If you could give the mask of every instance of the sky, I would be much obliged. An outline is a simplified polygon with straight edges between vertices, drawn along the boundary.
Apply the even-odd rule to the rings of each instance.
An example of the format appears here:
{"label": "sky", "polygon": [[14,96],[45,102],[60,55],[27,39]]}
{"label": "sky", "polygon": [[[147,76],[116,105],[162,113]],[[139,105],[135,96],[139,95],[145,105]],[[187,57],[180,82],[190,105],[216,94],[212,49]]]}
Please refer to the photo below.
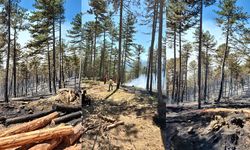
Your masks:
{"label": "sky", "polygon": [[[75,15],[80,12],[80,11],[84,13],[83,18],[83,23],[87,21],[94,20],[94,16],[92,15],[86,14],[87,10],[91,9],[90,8],[89,4],[89,0],[65,0],[65,5],[64,3],[65,11],[65,21],[62,26],[62,35],[63,39],[68,39],[66,35],[67,31],[71,28],[71,24],[70,23]],[[222,36],[222,32],[220,28],[216,25],[215,19],[217,16],[215,12],[213,11],[217,10],[217,8],[218,2],[214,5],[209,7],[205,7],[204,9],[203,16],[203,28],[206,32],[207,29],[211,34],[215,36],[215,38],[217,41],[217,45],[219,45],[224,42],[224,37]],[[137,33],[135,35],[134,39],[137,44],[140,44],[144,46],[145,50],[144,54],[142,56],[142,61],[146,61],[147,57],[147,53],[149,46],[151,38],[151,35],[145,33],[151,33],[151,27],[149,26],[145,26],[139,25],[142,21],[140,17],[139,16],[136,26]],[[21,31],[23,32],[19,32],[19,36],[18,41],[23,46],[31,39],[28,31]],[[35,0],[21,0],[20,5],[25,8],[30,12],[34,11],[35,9],[33,6]],[[243,7],[243,11],[248,12],[249,15],[250,13],[250,0],[238,0],[236,5]],[[192,42],[193,40],[193,35],[194,29],[190,29],[183,38],[184,39]],[[167,50],[167,57],[168,59],[173,57],[173,50],[169,48]],[[117,14],[114,18],[114,22],[118,22],[118,16]],[[131,10],[133,10],[137,8],[136,6],[131,6]],[[195,59],[196,55],[192,55],[194,57],[190,59]],[[249,23],[247,27],[250,27]],[[126,13],[125,11],[124,14]]]}
{"label": "sky", "polygon": [[[77,13],[81,12],[82,8],[82,0],[65,0],[64,6],[65,10],[65,21],[62,25],[62,38],[67,40],[68,39],[66,35],[68,29],[69,30],[71,27],[71,23],[74,17]],[[30,36],[29,31],[21,31],[23,32],[19,32],[19,36],[18,41],[21,45],[21,46],[25,46],[28,41],[31,40]],[[33,5],[35,2],[35,0],[21,0],[20,5],[21,6],[24,8],[26,8],[30,14],[33,11],[35,11],[35,9],[33,6]],[[56,36],[58,36],[58,33],[56,33]]]}
{"label": "sky", "polygon": [[[213,6],[205,7],[203,13],[203,29],[204,31],[208,31],[214,36],[217,41],[217,45],[221,44],[225,41],[223,36],[222,35],[222,31],[217,25],[215,19],[217,15],[214,10],[217,10],[218,0]],[[138,23],[142,23],[139,17],[136,27],[137,32],[134,39],[137,44],[140,44],[144,46],[146,52],[142,55],[142,60],[145,61],[147,60],[147,52],[150,45],[151,34],[144,34],[147,33],[151,33],[151,27],[147,26],[143,26]],[[246,13],[250,14],[250,0],[238,0],[237,3],[238,6],[243,7],[243,11],[248,12]],[[185,36],[182,38],[191,42],[194,41],[193,36],[194,29],[190,29],[192,30],[187,31]],[[83,10],[81,11],[85,12],[90,9],[88,2],[90,0],[83,0]],[[83,16],[83,22],[89,21],[90,20],[94,20],[94,16],[92,16],[88,14]],[[167,50],[167,58],[173,58],[173,50],[169,48]],[[196,55],[192,55],[191,60],[195,59]],[[113,20],[118,23],[118,17],[117,17]],[[136,9],[135,6],[131,6],[131,9]],[[250,27],[249,23],[250,23],[249,21],[248,26],[249,27]]]}

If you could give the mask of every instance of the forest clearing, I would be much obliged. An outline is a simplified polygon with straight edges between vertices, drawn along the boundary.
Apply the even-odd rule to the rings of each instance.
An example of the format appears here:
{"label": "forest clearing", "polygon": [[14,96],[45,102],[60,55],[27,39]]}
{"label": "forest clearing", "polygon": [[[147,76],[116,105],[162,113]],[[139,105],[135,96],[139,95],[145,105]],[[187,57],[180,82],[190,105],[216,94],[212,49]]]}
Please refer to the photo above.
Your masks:
{"label": "forest clearing", "polygon": [[[171,104],[167,104],[166,121],[166,128],[163,133],[154,121],[155,111],[157,105],[156,96],[151,96],[144,90],[133,87],[123,87],[117,91],[108,91],[108,85],[101,82],[87,80],[81,84],[82,89],[87,91],[87,96],[91,101],[91,105],[84,106],[84,112],[80,106],[80,100],[78,96],[71,94],[74,99],[69,103],[69,90],[75,91],[71,88],[65,88],[60,90],[56,96],[43,96],[26,99],[18,98],[11,100],[9,104],[0,103],[1,114],[0,135],[0,150],[8,146],[1,141],[9,136],[16,135],[37,130],[69,127],[78,128],[78,135],[72,142],[65,138],[62,139],[63,133],[47,139],[46,138],[39,141],[33,140],[29,142],[17,145],[12,142],[8,148],[17,149],[39,149],[42,145],[46,149],[130,149],[132,150],[148,148],[153,150],[164,149],[164,144],[175,149],[180,149],[184,147],[187,149],[219,149],[223,147],[227,149],[247,149],[250,145],[249,135],[250,127],[250,109],[249,111],[250,101],[246,98],[240,98],[236,101],[229,101],[223,102],[219,105],[209,104],[204,104],[203,109],[197,109],[197,103],[185,103],[179,106]],[[31,129],[27,128],[33,122],[44,117],[47,118],[47,122],[39,127]],[[28,116],[32,115],[41,114],[33,118],[27,119]],[[28,130],[22,132],[18,127]],[[73,137],[69,134],[64,137]],[[21,127],[26,122],[25,128]],[[83,125],[80,124],[83,119]],[[26,120],[22,120],[23,116]],[[79,126],[83,127],[80,130]]]}
{"label": "forest clearing", "polygon": [[14,150],[63,150],[84,149],[101,150],[210,150],[241,150],[250,149],[250,11],[250,0],[0,0],[0,149]]}

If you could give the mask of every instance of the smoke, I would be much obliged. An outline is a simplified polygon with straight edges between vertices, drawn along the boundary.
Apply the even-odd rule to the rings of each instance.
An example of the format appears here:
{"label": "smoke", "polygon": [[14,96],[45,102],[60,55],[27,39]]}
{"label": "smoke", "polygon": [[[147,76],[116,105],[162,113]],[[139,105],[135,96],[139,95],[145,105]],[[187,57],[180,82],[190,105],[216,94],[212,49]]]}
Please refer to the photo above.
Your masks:
{"label": "smoke", "polygon": [[[138,77],[139,78],[133,79],[131,80],[124,84],[127,86],[133,86],[139,88],[146,89],[147,76],[144,74],[143,74]],[[166,77],[163,71],[162,74],[162,89],[163,93],[166,93]],[[153,76],[152,87],[153,91],[157,91],[157,77],[154,73]]]}

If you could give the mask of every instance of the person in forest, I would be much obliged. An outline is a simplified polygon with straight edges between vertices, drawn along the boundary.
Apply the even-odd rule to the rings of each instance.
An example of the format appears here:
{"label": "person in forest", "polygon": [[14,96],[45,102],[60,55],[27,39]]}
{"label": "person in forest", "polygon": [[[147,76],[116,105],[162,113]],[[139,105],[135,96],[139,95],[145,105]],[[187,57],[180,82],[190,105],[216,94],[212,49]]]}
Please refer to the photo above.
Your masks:
{"label": "person in forest", "polygon": [[111,77],[108,84],[109,84],[109,90],[107,91],[113,90],[113,85],[114,81],[112,79]]}

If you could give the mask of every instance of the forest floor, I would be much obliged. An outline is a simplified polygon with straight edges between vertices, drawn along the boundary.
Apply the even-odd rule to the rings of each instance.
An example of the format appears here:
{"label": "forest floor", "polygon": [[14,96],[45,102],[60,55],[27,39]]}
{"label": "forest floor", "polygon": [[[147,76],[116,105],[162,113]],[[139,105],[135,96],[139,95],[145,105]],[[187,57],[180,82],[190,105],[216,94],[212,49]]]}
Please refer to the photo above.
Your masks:
{"label": "forest floor", "polygon": [[[97,124],[100,128],[85,132],[77,144],[86,149],[115,149],[142,150],[146,149],[151,150],[159,150],[164,149],[164,144],[168,149],[181,150],[234,150],[245,150],[250,148],[250,99],[246,96],[230,99],[223,99],[220,104],[216,104],[210,103],[202,105],[202,109],[197,109],[197,102],[184,103],[179,105],[171,104],[167,104],[167,121],[165,143],[163,143],[163,134],[160,129],[153,121],[156,111],[157,102],[156,97],[149,95],[146,91],[129,87],[123,87],[116,91],[108,91],[108,85],[102,82],[92,81],[86,81],[80,86],[87,91],[87,95],[92,98],[91,106],[86,106],[84,116],[84,120],[93,124]],[[49,95],[40,96],[25,98],[18,98],[14,99],[8,104],[0,103],[0,116],[5,116],[10,118],[27,114],[31,114],[36,112],[50,110],[53,104],[62,103],[66,103],[65,97],[58,95],[53,96]],[[106,132],[100,131],[105,124],[97,116],[100,114],[124,122],[124,125],[121,125]],[[79,105],[79,98],[69,104],[72,105]],[[5,128],[0,122],[0,128]]]}
{"label": "forest floor", "polygon": [[[151,96],[144,91],[126,87],[120,89],[116,91],[108,91],[108,83],[89,81],[82,84],[82,88],[87,90],[87,95],[92,98],[91,106],[86,106],[84,117],[84,120],[86,120],[102,126],[102,122],[96,116],[99,114],[124,122],[124,125],[121,125],[107,132],[103,133],[99,131],[99,128],[86,132],[80,139],[78,144],[81,144],[84,149],[115,149],[142,150],[146,149],[153,150],[159,150],[164,149],[162,137],[160,128],[153,122],[153,118],[156,112],[156,101],[155,97]],[[50,110],[52,105],[56,103],[65,103],[64,99],[58,95],[54,96],[43,96],[39,98],[35,97],[33,102],[30,98],[24,102],[19,98],[12,101],[7,105],[3,103],[0,103],[0,116],[4,115],[8,118],[30,114],[37,112]],[[71,103],[71,105],[79,105],[79,99]],[[0,128],[5,128],[4,126],[0,124]]]}

